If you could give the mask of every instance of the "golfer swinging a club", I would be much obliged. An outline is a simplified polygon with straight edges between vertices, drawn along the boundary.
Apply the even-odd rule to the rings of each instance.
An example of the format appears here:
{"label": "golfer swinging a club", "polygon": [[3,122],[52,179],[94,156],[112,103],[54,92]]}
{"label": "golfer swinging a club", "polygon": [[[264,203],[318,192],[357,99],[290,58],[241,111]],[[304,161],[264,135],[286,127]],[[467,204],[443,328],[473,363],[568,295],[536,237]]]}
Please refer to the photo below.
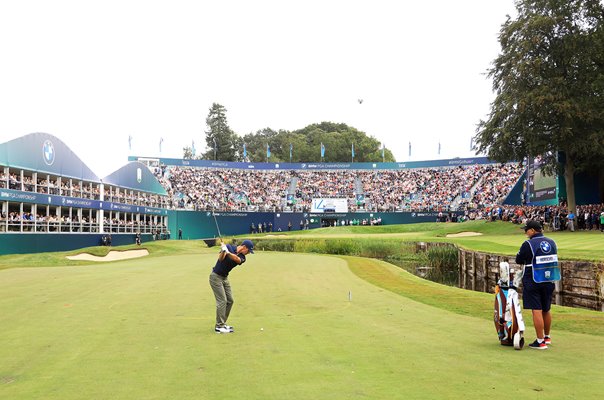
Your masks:
{"label": "golfer swinging a club", "polygon": [[251,240],[245,240],[237,247],[231,244],[221,244],[221,250],[216,263],[209,278],[209,282],[214,294],[216,301],[216,319],[215,332],[220,333],[230,333],[234,331],[233,327],[226,324],[229,315],[234,302],[228,276],[231,270],[237,266],[243,264],[246,260],[246,255],[253,252],[254,246]]}

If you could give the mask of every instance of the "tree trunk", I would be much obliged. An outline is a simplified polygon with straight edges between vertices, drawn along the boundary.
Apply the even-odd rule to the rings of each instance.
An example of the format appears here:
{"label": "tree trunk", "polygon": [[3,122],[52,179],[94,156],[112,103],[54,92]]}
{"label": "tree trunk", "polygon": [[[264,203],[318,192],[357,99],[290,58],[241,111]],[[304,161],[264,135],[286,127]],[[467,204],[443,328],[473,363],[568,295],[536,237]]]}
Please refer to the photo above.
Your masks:
{"label": "tree trunk", "polygon": [[576,214],[576,206],[575,189],[574,176],[575,168],[574,163],[572,158],[568,152],[566,152],[566,158],[564,174],[565,181],[566,185],[567,197],[567,204],[568,210]]}

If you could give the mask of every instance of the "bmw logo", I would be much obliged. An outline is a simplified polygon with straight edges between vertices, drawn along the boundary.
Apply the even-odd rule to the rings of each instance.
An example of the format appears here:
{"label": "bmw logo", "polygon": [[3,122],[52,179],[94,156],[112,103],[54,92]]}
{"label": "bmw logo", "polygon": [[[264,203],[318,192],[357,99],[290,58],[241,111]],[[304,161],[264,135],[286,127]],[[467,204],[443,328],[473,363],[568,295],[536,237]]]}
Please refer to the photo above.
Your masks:
{"label": "bmw logo", "polygon": [[47,140],[46,140],[43,145],[43,158],[46,164],[50,166],[54,163],[55,159],[55,150],[53,145],[51,141]]}
{"label": "bmw logo", "polygon": [[546,241],[542,241],[541,243],[540,241],[540,246],[541,250],[545,253],[549,253],[551,250],[551,245]]}
{"label": "bmw logo", "polygon": [[414,211],[411,215],[412,218],[415,218],[416,217],[416,213]]}

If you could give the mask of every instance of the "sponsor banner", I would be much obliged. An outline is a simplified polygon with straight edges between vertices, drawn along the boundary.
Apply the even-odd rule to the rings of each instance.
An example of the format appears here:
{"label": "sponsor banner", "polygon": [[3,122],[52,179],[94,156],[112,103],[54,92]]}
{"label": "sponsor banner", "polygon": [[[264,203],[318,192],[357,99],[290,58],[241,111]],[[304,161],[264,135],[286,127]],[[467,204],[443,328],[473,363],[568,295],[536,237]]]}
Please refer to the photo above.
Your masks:
{"label": "sponsor banner", "polygon": [[[136,209],[141,208],[143,213],[146,214],[159,215],[163,214],[167,214],[167,210],[155,208],[145,207],[135,207],[138,208]],[[138,213],[139,211],[137,210],[136,212]]]}
{"label": "sponsor banner", "polygon": [[[495,162],[485,157],[476,157],[474,158],[461,158],[441,160],[417,161],[406,162],[346,163],[327,163],[321,162],[299,163],[257,163],[233,162],[206,160],[191,160],[167,158],[159,158],[159,163],[168,166],[198,167],[203,168],[215,168],[267,170],[375,170],[392,170],[421,168],[458,166],[463,165],[494,164]],[[149,157],[129,156],[129,161],[135,161],[147,159]]]}
{"label": "sponsor banner", "polygon": [[106,210],[112,211],[127,212],[137,212],[137,209],[140,209],[140,207],[136,206],[118,203],[108,203],[110,202],[103,204],[103,209]]}
{"label": "sponsor banner", "polygon": [[5,201],[31,203],[59,206],[76,207],[80,208],[84,207],[89,208],[99,208],[99,201],[66,197],[62,196],[30,192],[26,192],[8,189],[0,189],[0,200]]}
{"label": "sponsor banner", "polygon": [[[440,212],[412,212],[411,215],[412,218],[425,217],[438,217]],[[448,212],[442,212],[443,215],[448,215]]]}
{"label": "sponsor banner", "polygon": [[62,201],[62,205],[70,207],[85,208],[100,208],[100,201],[94,200],[75,198],[63,197],[61,201]]}
{"label": "sponsor banner", "polygon": [[0,189],[0,200],[7,201],[15,201],[20,202],[35,203],[39,196],[38,194],[11,190],[9,189]]}
{"label": "sponsor banner", "polygon": [[350,215],[347,213],[314,213],[309,214],[310,219],[311,218],[326,218],[324,217],[336,218],[349,219]]}
{"label": "sponsor banner", "polygon": [[105,202],[96,200],[68,197],[62,196],[20,191],[9,189],[0,189],[0,201],[19,202],[35,204],[79,208],[96,209],[100,209],[108,211],[115,211],[133,213],[140,213],[158,215],[167,214],[168,210],[157,208],[123,204],[119,203]]}
{"label": "sponsor banner", "polygon": [[213,214],[211,211],[207,211],[209,212],[206,212],[206,216],[211,217],[214,215],[217,217],[221,216],[224,217],[247,217],[249,213],[243,212],[218,212],[218,211]]}

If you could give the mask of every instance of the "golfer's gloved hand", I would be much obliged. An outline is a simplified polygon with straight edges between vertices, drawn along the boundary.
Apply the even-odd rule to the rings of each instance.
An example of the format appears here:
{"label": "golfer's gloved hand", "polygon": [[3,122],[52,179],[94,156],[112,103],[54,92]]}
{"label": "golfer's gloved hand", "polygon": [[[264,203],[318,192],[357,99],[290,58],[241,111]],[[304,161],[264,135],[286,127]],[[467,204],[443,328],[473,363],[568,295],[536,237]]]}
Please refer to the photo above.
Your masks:
{"label": "golfer's gloved hand", "polygon": [[227,252],[227,253],[229,252],[227,247],[226,244],[222,244],[221,247],[221,251],[223,252]]}

